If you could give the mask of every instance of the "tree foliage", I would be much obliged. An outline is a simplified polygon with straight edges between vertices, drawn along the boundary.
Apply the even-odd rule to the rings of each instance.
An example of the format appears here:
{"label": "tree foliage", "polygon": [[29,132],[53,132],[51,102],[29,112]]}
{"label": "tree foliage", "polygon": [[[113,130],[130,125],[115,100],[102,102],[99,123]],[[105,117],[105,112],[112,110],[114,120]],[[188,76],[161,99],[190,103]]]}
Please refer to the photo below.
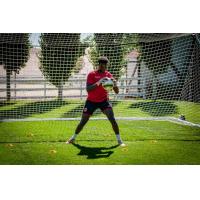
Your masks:
{"label": "tree foliage", "polygon": [[4,68],[12,73],[13,72],[19,73],[20,69],[25,66],[26,61],[27,62],[29,55],[30,42],[29,41],[29,34],[27,33],[10,33],[6,34],[4,33],[0,33],[0,58],[0,64],[3,65]]}
{"label": "tree foliage", "polygon": [[62,88],[63,86],[70,76],[76,64],[76,62],[80,55],[82,55],[84,51],[84,48],[80,42],[80,34],[78,33],[43,33],[45,34],[41,34],[41,41],[40,39],[41,51],[40,60],[41,64],[40,69],[47,80],[57,87],[58,89],[58,98],[62,100]]}
{"label": "tree foliage", "polygon": [[123,41],[123,33],[100,33],[96,33],[95,32],[94,37],[95,44],[96,56],[93,48],[93,60],[97,65],[97,57],[100,56],[106,56],[109,60],[108,71],[110,71],[114,76],[114,77],[118,79],[120,75],[120,70],[121,70],[123,66],[124,56],[124,51],[122,43]]}
{"label": "tree foliage", "polygon": [[122,70],[127,67],[126,66],[126,60],[127,60],[126,56],[132,51],[137,49],[138,48],[137,43],[138,34],[130,33],[96,33],[93,35],[89,35],[89,36],[85,38],[84,43],[89,44],[89,48],[88,50],[90,62],[95,66],[99,65],[97,61],[99,56],[107,56],[110,62],[108,68],[108,70],[118,79],[122,74]]}
{"label": "tree foliage", "polygon": [[29,39],[29,34],[27,33],[0,33],[0,64],[3,65],[4,69],[6,70],[7,84],[7,100],[10,100],[11,96],[10,89],[10,76],[11,76],[13,72],[18,73],[19,73],[20,69],[26,65],[24,64],[28,61],[29,55],[30,44]]}

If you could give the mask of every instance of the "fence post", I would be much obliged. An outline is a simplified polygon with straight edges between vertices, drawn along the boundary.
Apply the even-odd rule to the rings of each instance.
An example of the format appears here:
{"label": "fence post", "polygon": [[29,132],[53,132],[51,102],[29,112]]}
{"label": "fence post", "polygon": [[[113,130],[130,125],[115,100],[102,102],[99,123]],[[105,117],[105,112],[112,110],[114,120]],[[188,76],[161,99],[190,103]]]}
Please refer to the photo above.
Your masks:
{"label": "fence post", "polygon": [[82,101],[82,94],[83,90],[82,85],[82,79],[80,82],[81,86],[80,84],[80,95]]}
{"label": "fence post", "polygon": [[46,100],[46,81],[44,79],[44,97]]}
{"label": "fence post", "polygon": [[14,98],[16,101],[16,71],[14,74]]}

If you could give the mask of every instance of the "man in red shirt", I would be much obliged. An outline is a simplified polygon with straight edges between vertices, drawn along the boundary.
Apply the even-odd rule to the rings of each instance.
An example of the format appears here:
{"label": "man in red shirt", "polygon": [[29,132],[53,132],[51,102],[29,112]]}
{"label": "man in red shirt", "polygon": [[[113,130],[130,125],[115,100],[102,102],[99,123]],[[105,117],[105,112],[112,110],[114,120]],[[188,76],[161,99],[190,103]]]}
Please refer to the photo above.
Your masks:
{"label": "man in red shirt", "polygon": [[125,146],[120,136],[119,129],[118,125],[115,119],[113,111],[112,106],[109,102],[109,98],[108,91],[103,88],[102,84],[106,79],[110,78],[112,79],[114,84],[113,89],[116,94],[120,93],[119,92],[119,88],[117,87],[117,83],[115,79],[113,77],[111,73],[106,70],[107,68],[108,61],[107,57],[100,57],[98,60],[99,65],[97,70],[93,71],[88,74],[87,80],[87,84],[86,89],[88,93],[87,99],[83,110],[82,117],[82,118],[75,131],[75,133],[67,142],[67,144],[73,143],[80,132],[91,116],[95,110],[99,108],[107,117],[111,124],[116,136],[118,144],[122,146]]}

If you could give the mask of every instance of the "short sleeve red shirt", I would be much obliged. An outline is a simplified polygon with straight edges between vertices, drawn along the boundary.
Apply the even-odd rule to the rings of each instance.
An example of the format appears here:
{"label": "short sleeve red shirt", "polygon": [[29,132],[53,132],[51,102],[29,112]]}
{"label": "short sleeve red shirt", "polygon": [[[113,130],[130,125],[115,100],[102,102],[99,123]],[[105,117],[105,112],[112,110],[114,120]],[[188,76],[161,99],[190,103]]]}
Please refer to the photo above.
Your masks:
{"label": "short sleeve red shirt", "polygon": [[[101,84],[100,86],[98,86],[94,89],[90,91],[88,91],[87,101],[88,100],[94,102],[101,102],[109,99],[108,94],[108,93],[102,86]],[[106,71],[102,73],[101,73],[96,70],[97,71],[93,71],[88,74],[87,79],[87,85],[91,85],[95,83],[101,79],[102,78],[106,77],[111,78],[113,77],[111,73],[107,71]]]}

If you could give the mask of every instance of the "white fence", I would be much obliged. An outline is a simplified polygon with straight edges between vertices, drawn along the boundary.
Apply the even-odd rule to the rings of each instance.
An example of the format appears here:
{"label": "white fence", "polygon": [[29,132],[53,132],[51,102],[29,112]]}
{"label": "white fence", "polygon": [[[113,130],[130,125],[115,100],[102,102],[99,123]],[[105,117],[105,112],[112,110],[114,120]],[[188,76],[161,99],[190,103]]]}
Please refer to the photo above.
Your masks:
{"label": "white fence", "polygon": [[[58,89],[53,85],[44,79],[40,77],[33,77],[29,78],[25,77],[15,78],[17,79],[12,78],[10,82],[11,92],[11,99],[37,99],[56,98],[58,94]],[[135,97],[139,97],[143,98],[145,97],[144,92],[144,87],[142,84],[138,85],[138,78],[123,78],[118,81],[118,84],[120,91],[118,95],[113,95],[115,94],[111,93],[110,96],[114,96],[116,98]],[[86,84],[86,79],[69,79],[63,87],[63,98],[75,98],[82,99],[86,97],[87,95],[86,88],[85,90]],[[5,101],[6,97],[6,77],[0,77],[0,99]]]}

